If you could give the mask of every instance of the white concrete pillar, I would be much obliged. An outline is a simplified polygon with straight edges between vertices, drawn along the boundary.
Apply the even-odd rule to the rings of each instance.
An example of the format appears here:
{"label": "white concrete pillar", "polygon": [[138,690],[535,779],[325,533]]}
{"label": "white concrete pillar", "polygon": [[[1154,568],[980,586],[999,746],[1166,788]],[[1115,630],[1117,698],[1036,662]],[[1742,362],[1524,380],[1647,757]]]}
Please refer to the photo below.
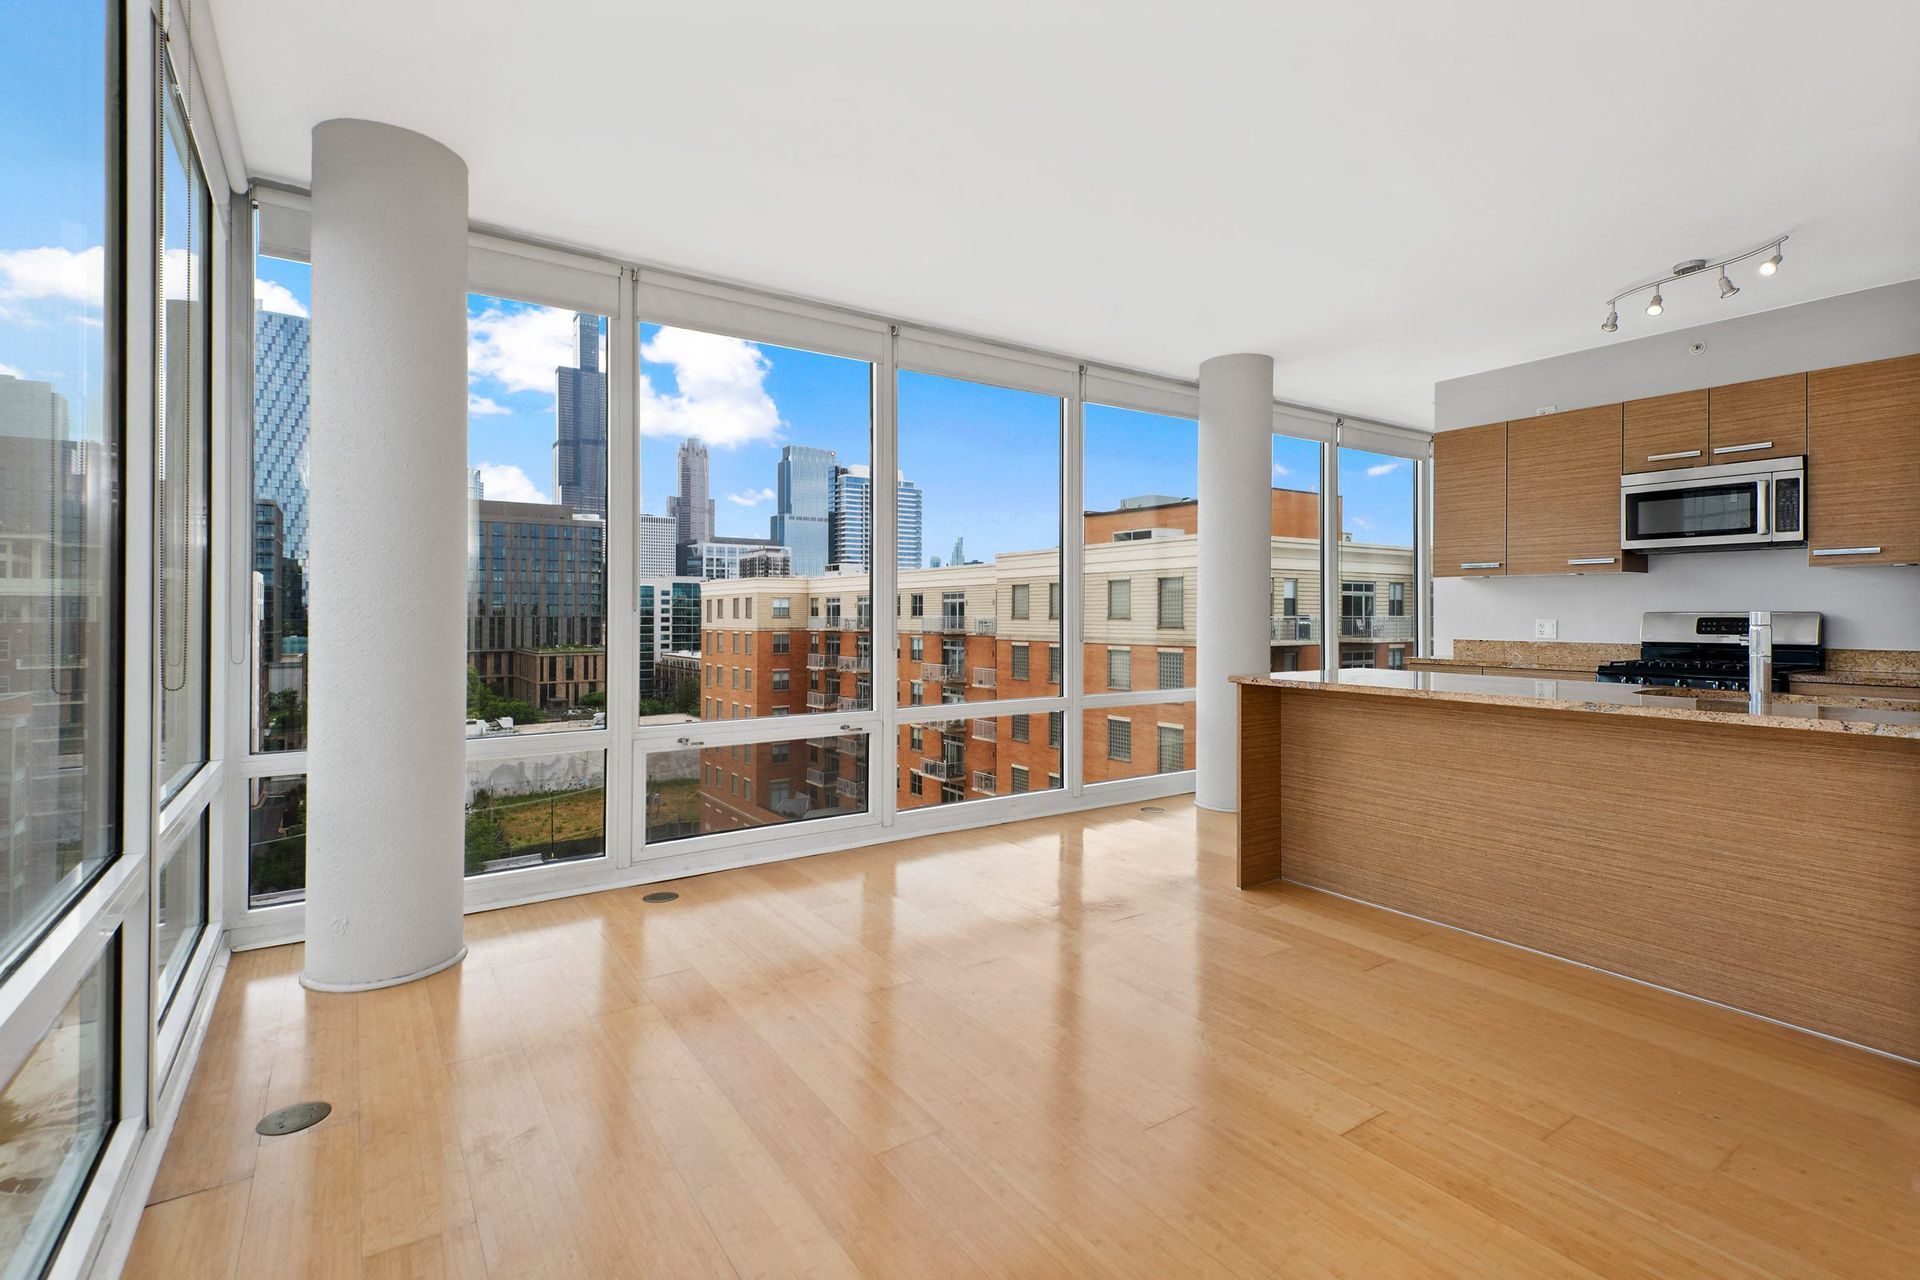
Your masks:
{"label": "white concrete pillar", "polygon": [[1228,682],[1231,675],[1267,672],[1270,664],[1269,602],[1274,359],[1258,353],[1219,356],[1202,363],[1199,373],[1199,515],[1196,803],[1207,810],[1237,811],[1238,688]]}
{"label": "white concrete pillar", "polygon": [[392,126],[361,120],[330,120],[314,127],[311,214],[312,310],[310,436],[311,635],[305,985],[326,991],[395,985],[446,968],[462,959],[466,537],[466,324],[468,173],[462,159],[432,139]]}

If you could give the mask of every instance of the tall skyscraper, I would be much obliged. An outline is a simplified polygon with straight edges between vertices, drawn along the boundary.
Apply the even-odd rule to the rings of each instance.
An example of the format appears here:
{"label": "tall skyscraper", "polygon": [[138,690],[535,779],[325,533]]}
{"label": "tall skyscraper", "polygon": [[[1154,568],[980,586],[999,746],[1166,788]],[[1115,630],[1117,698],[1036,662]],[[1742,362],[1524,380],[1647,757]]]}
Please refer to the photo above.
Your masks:
{"label": "tall skyscraper", "polygon": [[670,518],[642,513],[638,516],[640,537],[639,550],[639,571],[642,577],[673,577],[677,571],[677,562],[674,521]]}
{"label": "tall skyscraper", "polygon": [[309,419],[309,319],[256,309],[254,401],[254,498],[275,503],[283,519],[285,555],[306,570],[308,551],[306,462]]}
{"label": "tall skyscraper", "polygon": [[581,513],[607,515],[607,405],[606,374],[600,366],[600,316],[577,312],[575,316],[575,366],[557,366],[556,438],[552,449],[557,503]]}
{"label": "tall skyscraper", "polygon": [[[830,498],[829,537],[829,563],[865,566],[870,565],[871,519],[871,480],[869,467],[859,465],[834,468]],[[896,500],[897,566],[904,568],[920,568],[922,563],[922,495],[917,486],[897,475]]]}
{"label": "tall skyscraper", "polygon": [[783,447],[777,469],[776,512],[770,519],[770,537],[790,551],[793,574],[804,576],[820,574],[829,560],[829,519],[833,476],[836,469],[837,452],[803,445]]}
{"label": "tall skyscraper", "polygon": [[690,437],[678,447],[678,493],[668,498],[668,515],[674,519],[676,545],[681,546],[710,541],[714,538],[715,506],[709,494],[709,450],[696,438]]}

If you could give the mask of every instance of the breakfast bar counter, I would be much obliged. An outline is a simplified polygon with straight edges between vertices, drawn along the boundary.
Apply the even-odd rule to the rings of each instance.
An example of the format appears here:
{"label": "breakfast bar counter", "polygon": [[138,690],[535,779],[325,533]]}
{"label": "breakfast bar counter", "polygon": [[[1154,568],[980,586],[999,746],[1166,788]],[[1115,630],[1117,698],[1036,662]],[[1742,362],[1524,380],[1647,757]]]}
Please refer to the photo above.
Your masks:
{"label": "breakfast bar counter", "polygon": [[1242,888],[1283,879],[1525,946],[1909,1058],[1920,1059],[1920,711],[1781,698],[1757,717],[1738,699],[1575,680],[1368,670],[1240,676],[1239,871]]}

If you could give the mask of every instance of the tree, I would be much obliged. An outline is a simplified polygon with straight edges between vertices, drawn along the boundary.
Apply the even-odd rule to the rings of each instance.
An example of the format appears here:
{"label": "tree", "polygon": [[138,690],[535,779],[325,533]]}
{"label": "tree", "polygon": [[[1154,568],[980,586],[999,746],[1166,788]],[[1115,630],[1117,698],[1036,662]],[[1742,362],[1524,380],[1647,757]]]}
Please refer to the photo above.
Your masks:
{"label": "tree", "polygon": [[469,666],[467,674],[467,715],[468,719],[497,720],[506,716],[521,724],[540,722],[549,717],[532,703],[498,694],[486,684],[475,668]]}

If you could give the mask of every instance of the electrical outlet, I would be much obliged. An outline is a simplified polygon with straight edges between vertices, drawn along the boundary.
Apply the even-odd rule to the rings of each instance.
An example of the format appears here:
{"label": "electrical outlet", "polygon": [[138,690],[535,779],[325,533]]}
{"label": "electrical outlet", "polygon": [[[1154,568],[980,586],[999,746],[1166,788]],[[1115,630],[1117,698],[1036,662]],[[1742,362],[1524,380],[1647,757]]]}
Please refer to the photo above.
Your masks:
{"label": "electrical outlet", "polygon": [[1533,631],[1534,639],[1539,640],[1552,640],[1557,639],[1558,630],[1557,625],[1557,619],[1535,619]]}
{"label": "electrical outlet", "polygon": [[1557,405],[1550,405],[1537,408],[1533,411],[1533,416],[1549,416],[1557,412]]}

